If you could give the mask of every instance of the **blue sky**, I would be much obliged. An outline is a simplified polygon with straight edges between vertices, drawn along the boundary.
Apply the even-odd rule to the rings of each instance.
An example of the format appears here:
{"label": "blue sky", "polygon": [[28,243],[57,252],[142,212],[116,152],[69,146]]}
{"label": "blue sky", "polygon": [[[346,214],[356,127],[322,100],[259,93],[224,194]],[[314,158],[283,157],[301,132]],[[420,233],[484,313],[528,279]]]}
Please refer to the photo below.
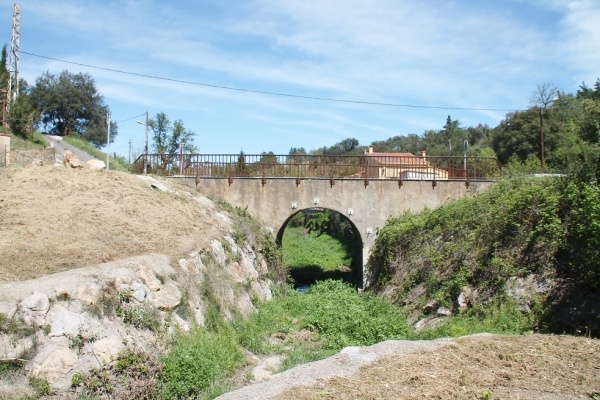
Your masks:
{"label": "blue sky", "polygon": [[[537,84],[551,82],[568,93],[574,93],[583,80],[591,86],[600,76],[600,1],[536,0],[461,1],[441,0],[199,0],[193,1],[21,0],[21,52],[105,68],[172,79],[158,80],[66,63],[21,53],[20,75],[32,85],[43,72],[87,72],[93,77],[119,125],[119,137],[110,150],[127,156],[129,139],[136,154],[143,148],[144,128],[131,118],[149,111],[150,117],[161,111],[196,133],[195,143],[201,153],[259,153],[266,150],[285,155],[291,147],[320,148],[354,136],[364,145],[393,136],[441,129],[448,115],[466,127],[483,123],[494,127],[503,119],[507,111],[443,109],[452,108],[516,110],[529,107],[529,99]],[[385,106],[314,100],[221,89],[201,84],[312,97],[440,108]],[[10,43],[13,2],[0,3],[0,28],[6,44]],[[187,84],[171,80],[199,83]]]}

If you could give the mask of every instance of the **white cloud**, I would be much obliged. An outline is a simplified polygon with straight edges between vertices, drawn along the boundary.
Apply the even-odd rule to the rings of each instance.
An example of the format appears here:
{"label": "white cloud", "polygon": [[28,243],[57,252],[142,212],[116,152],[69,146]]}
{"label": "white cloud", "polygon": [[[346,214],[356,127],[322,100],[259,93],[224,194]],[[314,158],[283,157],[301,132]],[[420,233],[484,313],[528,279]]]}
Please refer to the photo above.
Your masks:
{"label": "white cloud", "polygon": [[564,19],[565,33],[565,42],[561,44],[562,56],[568,57],[571,63],[573,63],[577,74],[574,78],[576,85],[584,81],[589,84],[593,84],[600,76],[600,4],[595,1],[571,1],[566,8],[567,13]]}

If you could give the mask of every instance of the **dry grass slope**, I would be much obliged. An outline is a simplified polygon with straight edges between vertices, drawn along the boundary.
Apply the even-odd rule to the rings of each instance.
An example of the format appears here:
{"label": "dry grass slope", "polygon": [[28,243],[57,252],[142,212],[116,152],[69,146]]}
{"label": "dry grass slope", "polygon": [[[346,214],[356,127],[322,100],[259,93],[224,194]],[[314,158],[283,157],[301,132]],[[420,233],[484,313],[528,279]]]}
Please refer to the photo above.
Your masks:
{"label": "dry grass slope", "polygon": [[458,344],[450,345],[434,351],[405,353],[393,358],[382,359],[376,364],[363,368],[359,374],[350,378],[333,378],[301,391],[293,390],[279,396],[280,400],[335,399],[443,399],[546,399],[551,400],[574,399],[600,399],[600,341],[583,338],[531,334],[533,335],[503,337],[499,336],[460,339]]}
{"label": "dry grass slope", "polygon": [[118,172],[46,167],[27,168],[5,168],[0,170],[0,281],[8,282],[35,278],[52,273],[147,253],[163,253],[175,259],[198,247],[206,245],[212,231],[225,224],[224,220],[216,219],[208,201],[201,206],[187,193],[189,189],[168,193],[152,188],[149,182],[137,176]]}

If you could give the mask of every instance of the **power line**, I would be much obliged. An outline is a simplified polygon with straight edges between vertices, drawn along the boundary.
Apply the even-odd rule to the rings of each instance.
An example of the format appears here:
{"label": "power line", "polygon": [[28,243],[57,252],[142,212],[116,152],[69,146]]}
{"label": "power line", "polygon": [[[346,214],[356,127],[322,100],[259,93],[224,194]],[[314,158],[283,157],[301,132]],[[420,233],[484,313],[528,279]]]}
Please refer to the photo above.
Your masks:
{"label": "power line", "polygon": [[129,118],[119,121],[116,122],[118,123],[125,122],[131,120],[144,116],[145,116],[145,113]]}
{"label": "power line", "polygon": [[218,85],[182,80],[151,75],[127,71],[81,63],[35,54],[23,51],[20,53],[36,57],[60,62],[75,65],[127,75],[142,77],[152,79],[193,85],[218,89],[275,96],[305,99],[323,101],[380,106],[430,109],[453,110],[482,111],[500,111],[505,112],[518,111],[513,109],[487,108],[451,107],[416,105],[365,101],[345,99],[338,99],[323,97],[298,95],[286,93],[265,91],[241,88]]}

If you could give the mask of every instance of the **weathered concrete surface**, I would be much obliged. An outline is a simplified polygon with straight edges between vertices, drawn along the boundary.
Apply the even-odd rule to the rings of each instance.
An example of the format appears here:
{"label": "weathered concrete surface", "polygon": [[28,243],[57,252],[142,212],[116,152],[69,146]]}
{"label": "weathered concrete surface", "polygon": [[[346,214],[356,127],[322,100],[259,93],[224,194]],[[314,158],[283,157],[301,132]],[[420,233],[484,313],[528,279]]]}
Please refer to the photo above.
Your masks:
{"label": "weathered concrete surface", "polygon": [[437,181],[435,186],[429,181],[404,181],[400,187],[397,180],[370,180],[366,186],[364,180],[335,180],[333,185],[327,180],[303,180],[297,185],[294,179],[267,179],[264,186],[261,179],[234,179],[230,185],[228,179],[215,179],[205,178],[196,185],[193,179],[188,179],[186,183],[197,187],[198,191],[209,198],[223,200],[234,206],[247,209],[249,213],[270,229],[280,238],[287,223],[292,216],[303,209],[320,208],[334,210],[347,217],[355,227],[360,237],[363,249],[363,281],[368,280],[368,271],[364,270],[371,249],[379,231],[390,216],[395,216],[407,211],[417,212],[427,208],[433,209],[449,201],[486,191],[494,182],[473,182],[467,187],[464,182],[454,181]]}

